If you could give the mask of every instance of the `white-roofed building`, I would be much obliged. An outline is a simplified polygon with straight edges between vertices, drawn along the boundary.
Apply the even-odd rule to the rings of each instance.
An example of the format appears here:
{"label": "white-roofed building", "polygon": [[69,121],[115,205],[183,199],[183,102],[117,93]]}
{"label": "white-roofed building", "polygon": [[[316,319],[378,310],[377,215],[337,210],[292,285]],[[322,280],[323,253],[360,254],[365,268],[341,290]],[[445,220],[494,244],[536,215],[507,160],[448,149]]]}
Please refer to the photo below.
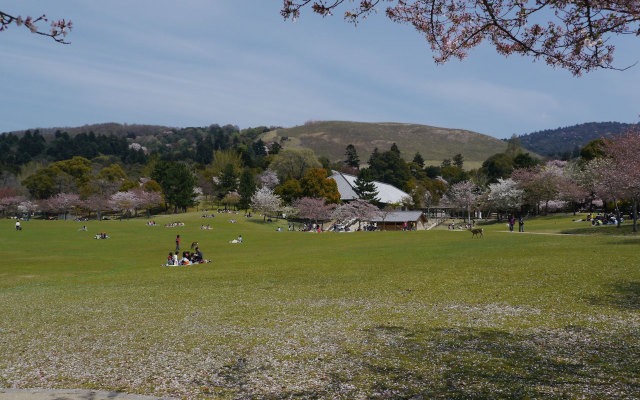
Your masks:
{"label": "white-roofed building", "polygon": [[377,224],[379,230],[423,230],[427,229],[428,220],[422,211],[419,210],[415,211],[395,211],[384,214],[370,221]]}
{"label": "white-roofed building", "polygon": [[[358,196],[354,189],[356,186],[355,182],[357,178],[356,176],[336,171],[333,171],[333,174],[329,178],[334,180],[336,183],[341,196],[342,202],[358,199]],[[402,199],[409,196],[409,194],[391,185],[373,180],[377,193],[377,197],[380,203],[389,204],[394,204],[401,203]]]}

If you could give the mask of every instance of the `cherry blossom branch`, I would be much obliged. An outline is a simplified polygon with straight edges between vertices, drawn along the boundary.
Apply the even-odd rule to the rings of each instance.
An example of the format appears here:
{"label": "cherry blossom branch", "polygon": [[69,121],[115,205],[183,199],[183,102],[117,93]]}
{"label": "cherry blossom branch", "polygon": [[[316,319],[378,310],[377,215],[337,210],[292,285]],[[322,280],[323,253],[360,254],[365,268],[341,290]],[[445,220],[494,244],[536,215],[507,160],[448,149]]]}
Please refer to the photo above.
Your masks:
{"label": "cherry blossom branch", "polygon": [[[464,59],[468,51],[486,40],[491,42],[499,53],[504,55],[519,54],[543,60],[550,65],[567,69],[577,76],[598,69],[626,70],[636,64],[621,68],[613,64],[614,47],[609,40],[618,35],[631,35],[640,36],[640,1],[635,0],[466,0],[362,0],[355,3],[344,15],[349,22],[356,23],[387,2],[386,14],[393,22],[410,24],[425,37],[434,52],[434,58],[437,63],[443,63],[453,58]],[[310,6],[313,12],[325,16],[332,15],[334,10],[347,2],[343,0],[283,0],[281,14],[286,19],[297,19],[304,7]]]}
{"label": "cherry blossom branch", "polygon": [[22,26],[23,25],[33,33],[36,34],[49,37],[61,44],[69,44],[70,42],[65,41],[66,36],[72,29],[72,22],[63,19],[59,20],[55,20],[51,22],[49,32],[41,32],[36,24],[39,22],[49,22],[45,14],[35,19],[30,16],[28,16],[24,19],[20,16],[15,17],[4,12],[0,11],[0,32],[7,30],[12,23],[18,26]]}

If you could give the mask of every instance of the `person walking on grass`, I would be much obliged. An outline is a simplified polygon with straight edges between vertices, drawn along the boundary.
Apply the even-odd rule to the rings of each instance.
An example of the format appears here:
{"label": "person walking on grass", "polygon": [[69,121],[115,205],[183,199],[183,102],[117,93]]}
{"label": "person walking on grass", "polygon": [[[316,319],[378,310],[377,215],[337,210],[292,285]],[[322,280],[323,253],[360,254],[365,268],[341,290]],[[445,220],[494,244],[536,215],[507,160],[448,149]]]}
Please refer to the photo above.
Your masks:
{"label": "person walking on grass", "polygon": [[513,232],[514,227],[515,223],[515,219],[514,216],[510,216],[509,219],[509,231],[512,232]]}
{"label": "person walking on grass", "polygon": [[180,235],[177,235],[176,239],[175,240],[176,244],[176,248],[175,250],[177,253],[180,249],[179,244],[180,246]]}
{"label": "person walking on grass", "polygon": [[15,225],[16,232],[17,231],[21,231],[22,229],[21,224],[22,223],[18,220]]}
{"label": "person walking on grass", "polygon": [[524,232],[524,219],[521,215],[518,222],[519,224],[519,232]]}

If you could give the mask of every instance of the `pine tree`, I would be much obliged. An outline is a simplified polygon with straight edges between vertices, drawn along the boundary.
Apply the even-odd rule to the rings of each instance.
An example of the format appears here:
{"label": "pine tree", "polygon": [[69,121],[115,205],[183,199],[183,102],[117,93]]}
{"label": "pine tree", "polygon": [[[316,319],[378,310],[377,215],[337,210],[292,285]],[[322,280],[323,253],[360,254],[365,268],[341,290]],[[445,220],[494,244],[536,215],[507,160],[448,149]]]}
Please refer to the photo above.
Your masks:
{"label": "pine tree", "polygon": [[247,210],[251,202],[251,198],[255,192],[257,187],[253,173],[250,169],[245,169],[240,177],[240,181],[238,191],[241,197],[238,206],[243,209]]}
{"label": "pine tree", "polygon": [[237,175],[232,164],[227,164],[223,170],[219,178],[219,191],[218,195],[220,199],[227,193],[237,188]]}
{"label": "pine tree", "polygon": [[400,155],[400,151],[396,143],[394,142],[391,147],[390,150],[391,151],[397,153],[399,155]]}
{"label": "pine tree", "polygon": [[461,155],[463,154],[457,153],[453,158],[453,164],[456,166],[460,168],[463,168],[464,162],[464,157]]}
{"label": "pine tree", "polygon": [[349,144],[346,148],[346,152],[345,153],[346,159],[345,164],[351,167],[355,168],[359,168],[359,163],[360,161],[358,156],[354,145],[353,144]]}
{"label": "pine tree", "polygon": [[418,152],[417,151],[413,159],[413,162],[417,164],[422,168],[424,168],[424,160],[420,153]]}
{"label": "pine tree", "polygon": [[355,186],[354,190],[360,199],[369,201],[374,202],[378,202],[379,200],[377,197],[378,193],[371,177],[370,171],[366,169],[362,169],[359,173],[357,178],[355,182]]}

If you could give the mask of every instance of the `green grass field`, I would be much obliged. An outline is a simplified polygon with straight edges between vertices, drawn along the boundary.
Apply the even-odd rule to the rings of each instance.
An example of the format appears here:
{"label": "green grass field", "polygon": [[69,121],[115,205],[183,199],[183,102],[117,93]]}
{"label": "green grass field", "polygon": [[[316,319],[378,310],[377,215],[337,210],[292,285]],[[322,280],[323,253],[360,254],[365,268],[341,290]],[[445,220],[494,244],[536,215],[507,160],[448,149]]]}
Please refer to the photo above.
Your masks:
{"label": "green grass field", "polygon": [[[16,233],[13,220],[0,220],[0,387],[96,388],[184,398],[405,398],[639,398],[640,390],[640,237],[605,227],[592,228],[585,222],[572,222],[572,216],[542,218],[526,221],[526,231],[548,234],[508,233],[503,223],[485,225],[484,239],[474,239],[465,231],[323,233],[275,232],[276,223],[263,224],[261,219],[219,214],[213,219],[201,219],[197,213],[155,217],[160,226],[148,227],[143,219],[98,222],[32,221],[23,223],[24,230]],[[212,263],[180,267],[162,267],[178,233],[185,249],[195,240]],[[185,227],[165,228],[160,225],[177,219],[186,223]],[[107,231],[111,240],[92,240],[98,231]],[[240,246],[227,243],[240,233],[245,241]],[[213,230],[199,230],[201,223],[212,223]],[[89,232],[77,231],[85,223]]]}

